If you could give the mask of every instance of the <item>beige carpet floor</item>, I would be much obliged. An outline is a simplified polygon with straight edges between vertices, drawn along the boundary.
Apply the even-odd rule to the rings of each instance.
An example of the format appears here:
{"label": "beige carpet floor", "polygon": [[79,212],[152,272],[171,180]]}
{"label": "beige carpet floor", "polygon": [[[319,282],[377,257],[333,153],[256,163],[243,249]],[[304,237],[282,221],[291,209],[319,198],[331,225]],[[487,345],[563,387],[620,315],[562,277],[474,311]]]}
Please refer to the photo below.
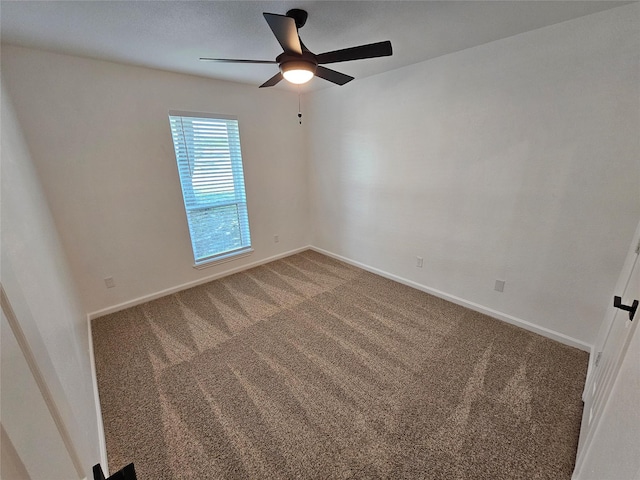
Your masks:
{"label": "beige carpet floor", "polygon": [[133,460],[140,480],[188,479],[570,479],[575,458],[582,406],[581,398],[588,354],[308,250],[304,252],[92,321],[97,374],[110,468],[113,472]]}

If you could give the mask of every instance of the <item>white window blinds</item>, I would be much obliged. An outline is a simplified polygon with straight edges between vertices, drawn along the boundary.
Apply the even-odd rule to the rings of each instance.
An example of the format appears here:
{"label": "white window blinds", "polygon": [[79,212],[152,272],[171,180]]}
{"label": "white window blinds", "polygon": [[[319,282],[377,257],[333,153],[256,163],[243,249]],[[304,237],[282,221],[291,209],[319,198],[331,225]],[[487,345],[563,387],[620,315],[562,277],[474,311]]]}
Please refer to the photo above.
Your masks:
{"label": "white window blinds", "polygon": [[241,253],[251,249],[251,245],[244,182],[238,123],[236,118],[227,116],[196,113],[170,111],[169,116],[172,135],[194,255],[196,265]]}

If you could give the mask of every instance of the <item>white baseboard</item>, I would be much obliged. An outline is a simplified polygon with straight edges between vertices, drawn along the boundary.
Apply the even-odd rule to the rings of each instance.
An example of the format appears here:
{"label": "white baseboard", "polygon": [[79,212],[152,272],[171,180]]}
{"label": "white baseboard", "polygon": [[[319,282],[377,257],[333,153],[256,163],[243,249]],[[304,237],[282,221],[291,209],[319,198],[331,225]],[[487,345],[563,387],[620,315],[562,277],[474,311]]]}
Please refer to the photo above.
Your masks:
{"label": "white baseboard", "polygon": [[597,353],[595,345],[592,345],[589,351],[590,352],[588,362],[587,372],[585,380],[585,386],[583,390],[582,397],[583,403],[586,396],[586,392],[589,387],[591,383],[591,377],[593,373],[593,368],[595,368],[595,362]]}
{"label": "white baseboard", "polygon": [[247,264],[221,272],[193,281],[136,298],[132,300],[99,310],[88,314],[90,320],[138,305],[190,288],[230,275],[280,259],[312,248],[311,246],[304,246]]}
{"label": "white baseboard", "polygon": [[108,462],[104,429],[104,425],[102,417],[97,380],[94,351],[92,336],[91,316],[87,314],[90,365],[91,369],[94,396],[97,419],[98,436],[100,452],[100,462],[104,473],[107,478],[109,475]]}
{"label": "white baseboard", "polygon": [[459,305],[519,327],[557,341],[563,344],[577,348],[584,351],[592,352],[592,345],[586,343],[566,335],[513,316],[458,297],[387,272],[370,266],[333,253],[317,247],[311,246],[310,249],[363,269],[370,272],[417,289]]}
{"label": "white baseboard", "polygon": [[144,296],[88,314],[89,320],[135,306],[144,303],[239,272],[310,249],[384,277],[417,289],[459,305],[528,330],[559,342],[588,352],[592,351],[593,346],[582,341],[569,336],[513,316],[435,289],[373,267],[314,246],[308,245],[231,269]]}

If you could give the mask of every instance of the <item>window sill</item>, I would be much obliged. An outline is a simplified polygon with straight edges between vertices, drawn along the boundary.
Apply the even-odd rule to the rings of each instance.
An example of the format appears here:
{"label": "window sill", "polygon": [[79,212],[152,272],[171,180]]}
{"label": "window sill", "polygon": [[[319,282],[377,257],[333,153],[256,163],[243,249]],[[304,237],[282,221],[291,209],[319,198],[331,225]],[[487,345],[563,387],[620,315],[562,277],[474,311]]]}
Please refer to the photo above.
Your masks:
{"label": "window sill", "polygon": [[193,268],[200,270],[228,262],[251,255],[255,251],[251,248],[237,252],[233,252],[198,264],[194,264]]}

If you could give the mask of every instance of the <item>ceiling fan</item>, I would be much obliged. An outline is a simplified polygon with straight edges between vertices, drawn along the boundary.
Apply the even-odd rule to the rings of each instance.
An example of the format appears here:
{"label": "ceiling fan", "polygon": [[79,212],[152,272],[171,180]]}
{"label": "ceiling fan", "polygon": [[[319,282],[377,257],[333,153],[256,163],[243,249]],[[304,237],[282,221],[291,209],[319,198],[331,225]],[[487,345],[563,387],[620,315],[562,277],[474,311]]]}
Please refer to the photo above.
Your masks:
{"label": "ceiling fan", "polygon": [[273,86],[280,82],[283,78],[294,84],[303,84],[310,80],[314,75],[338,85],[344,85],[355,78],[350,76],[322,66],[326,64],[393,55],[391,41],[385,41],[332,51],[316,55],[306,48],[299,36],[298,30],[305,25],[308,15],[305,10],[297,9],[291,9],[284,15],[268,13],[263,13],[265,19],[284,51],[273,60],[257,60],[205,58],[199,60],[232,63],[276,64],[281,68],[279,72],[260,86],[260,88]]}

